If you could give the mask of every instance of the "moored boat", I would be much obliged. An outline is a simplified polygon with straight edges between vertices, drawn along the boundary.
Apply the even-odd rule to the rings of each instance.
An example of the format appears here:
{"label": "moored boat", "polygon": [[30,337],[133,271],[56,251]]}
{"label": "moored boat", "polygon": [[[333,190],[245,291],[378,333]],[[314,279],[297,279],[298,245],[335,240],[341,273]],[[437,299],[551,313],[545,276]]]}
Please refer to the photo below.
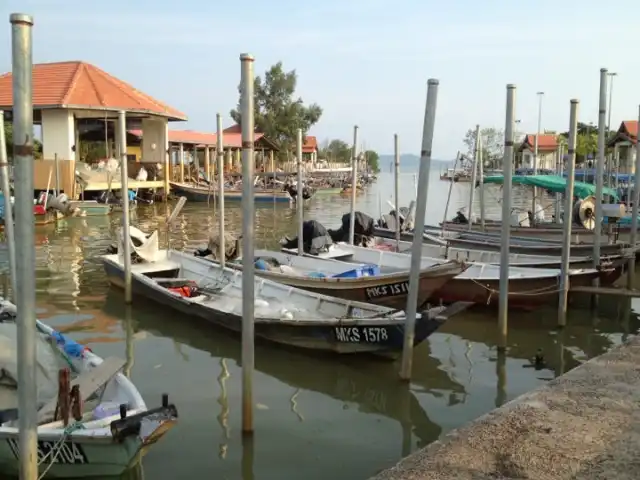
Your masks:
{"label": "moored boat", "polygon": [[[303,349],[347,354],[366,353],[394,358],[402,351],[405,316],[403,312],[385,307],[325,296],[288,286],[258,276],[255,281],[255,336],[277,344]],[[132,288],[134,293],[144,296],[181,312],[235,332],[240,332],[242,323],[242,272],[218,265],[185,253],[157,249],[157,232],[153,232],[147,243],[139,248],[131,242],[132,251],[142,260],[132,264]],[[443,311],[438,308],[419,313],[415,330],[415,344],[420,343],[440,327],[446,319],[438,314]],[[116,253],[102,256],[107,276],[113,285],[123,287],[124,270],[122,256]]]}
{"label": "moored boat", "polygon": [[[256,250],[254,255],[256,275],[290,286],[321,294],[400,309],[404,309],[407,303],[409,270],[394,272],[381,272],[377,266],[359,262],[357,253],[349,258],[354,263],[349,263],[334,259],[327,261],[308,256],[301,256],[266,250]],[[423,269],[419,272],[419,281],[417,307],[422,307],[435,291],[439,290],[444,284],[465,270],[467,266],[462,262],[446,260]],[[242,270],[241,260],[236,262],[227,262],[228,267]]]}
{"label": "moored boat", "polygon": [[[463,302],[470,302],[482,305],[497,307],[499,296],[499,282],[500,278],[499,265],[471,263],[465,271],[448,282],[432,296],[432,301],[441,301],[446,303]],[[509,308],[533,308],[546,304],[557,304],[560,280],[560,269],[539,269],[520,267],[509,267]],[[411,256],[406,254],[372,249],[344,244],[339,244],[334,247],[340,250],[342,260],[347,261],[367,262],[368,264],[379,265],[383,271],[398,271],[410,268]],[[609,267],[599,269],[570,269],[569,280],[571,286],[588,286],[597,278],[606,279],[613,272]],[[424,268],[442,261],[422,256],[420,267]],[[346,254],[350,251],[354,253],[351,257]]]}
{"label": "moored boat", "polygon": [[[422,253],[424,257],[440,258],[445,260],[452,259],[468,262],[495,264],[499,265],[501,260],[499,252],[457,248],[443,245],[432,245],[424,243],[422,247]],[[510,254],[510,265],[519,267],[536,268],[561,268],[561,257],[546,255],[532,255],[516,253]],[[396,244],[394,240],[381,238],[374,248],[383,249],[405,253],[410,253],[412,246],[411,242],[399,241],[399,250],[396,250]],[[622,255],[602,256],[599,263],[604,267],[615,268],[621,273],[623,266],[628,262]],[[593,260],[591,256],[570,256],[569,261],[570,268],[593,268]]]}
{"label": "moored boat", "polygon": [[[125,362],[112,356],[104,360],[86,348],[37,320],[36,354],[37,372],[38,437],[37,450],[40,478],[84,478],[120,475],[137,463],[145,450],[163,436],[177,421],[177,409],[168,403],[168,397],[163,395],[163,406],[149,410],[136,387],[120,370]],[[18,419],[20,413],[17,395],[17,357],[16,306],[3,299],[0,303],[0,335],[3,381],[0,389],[0,472],[16,475],[19,466]]]}
{"label": "moored boat", "polygon": [[[178,195],[186,197],[188,201],[201,202],[213,201],[213,197],[217,194],[217,188],[211,188],[207,185],[200,186],[196,185],[176,182],[170,182],[171,189]],[[260,190],[256,189],[254,192],[254,202],[291,202],[291,197],[288,192],[279,190]],[[237,190],[225,189],[224,194],[225,201],[242,201],[242,190]]]}

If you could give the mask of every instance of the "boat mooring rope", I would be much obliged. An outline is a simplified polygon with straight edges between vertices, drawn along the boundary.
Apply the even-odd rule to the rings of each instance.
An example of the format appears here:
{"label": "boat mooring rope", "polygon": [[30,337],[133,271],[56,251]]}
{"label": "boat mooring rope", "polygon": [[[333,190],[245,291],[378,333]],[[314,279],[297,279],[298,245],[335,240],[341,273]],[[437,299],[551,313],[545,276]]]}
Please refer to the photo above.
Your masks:
{"label": "boat mooring rope", "polygon": [[54,445],[52,449],[39,461],[39,466],[45,462],[50,455],[51,457],[49,464],[38,478],[38,480],[42,480],[54,464],[60,453],[64,444],[67,439],[74,431],[84,429],[83,423],[77,422],[66,427],[62,436]]}
{"label": "boat mooring rope", "polygon": [[[509,292],[508,296],[514,295],[531,296],[543,295],[557,293],[561,292],[559,280],[557,284],[530,290],[525,291]],[[488,291],[490,293],[487,302],[487,306],[490,302],[491,298],[494,294],[499,294],[499,290],[496,290],[486,285],[485,285],[474,279],[469,279],[474,283]]]}

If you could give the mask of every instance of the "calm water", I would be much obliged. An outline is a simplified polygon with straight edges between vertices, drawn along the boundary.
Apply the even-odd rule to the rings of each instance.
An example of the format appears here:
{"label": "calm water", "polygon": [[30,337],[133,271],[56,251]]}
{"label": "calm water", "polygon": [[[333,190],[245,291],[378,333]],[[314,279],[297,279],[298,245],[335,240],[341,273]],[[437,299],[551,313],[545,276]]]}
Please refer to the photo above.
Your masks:
{"label": "calm water", "polygon": [[[144,457],[142,470],[128,477],[169,480],[180,478],[257,479],[364,479],[397,462],[402,457],[431,442],[449,430],[467,422],[619,343],[626,334],[638,330],[638,317],[623,305],[610,305],[606,315],[595,316],[586,310],[573,313],[563,334],[554,333],[555,311],[511,314],[508,357],[496,358],[496,314],[468,313],[458,316],[416,349],[413,380],[408,387],[397,382],[397,364],[346,359],[323,360],[262,345],[256,345],[255,402],[255,434],[252,441],[243,441],[240,432],[240,343],[231,335],[138,299],[131,308],[124,308],[121,293],[110,289],[96,256],[105,252],[120,221],[119,214],[109,218],[69,219],[54,226],[37,228],[37,294],[40,317],[103,356],[116,355],[128,358],[133,380],[150,406],[159,405],[162,393],[167,392],[180,411],[180,423]],[[187,204],[174,230],[171,247],[191,249],[202,244],[217,218],[207,205]],[[275,247],[281,235],[295,232],[295,211],[291,207],[270,205],[256,209],[257,247]],[[349,198],[314,197],[305,211],[305,218],[319,220],[327,226],[337,226],[341,215],[349,210]],[[358,199],[358,209],[376,215],[382,202],[385,213],[393,189],[390,175],[385,174]],[[435,179],[430,186],[427,221],[433,224],[442,220],[450,184]],[[166,207],[161,204],[137,209],[131,223],[146,231],[159,226],[166,213]],[[454,184],[449,215],[468,202],[469,184]],[[239,232],[241,212],[239,206],[228,205],[225,228]],[[404,175],[401,182],[402,205],[416,194],[412,175]],[[544,351],[548,367],[538,371],[528,366],[539,347]],[[487,199],[494,214],[500,208],[496,200],[501,192],[495,187]]]}

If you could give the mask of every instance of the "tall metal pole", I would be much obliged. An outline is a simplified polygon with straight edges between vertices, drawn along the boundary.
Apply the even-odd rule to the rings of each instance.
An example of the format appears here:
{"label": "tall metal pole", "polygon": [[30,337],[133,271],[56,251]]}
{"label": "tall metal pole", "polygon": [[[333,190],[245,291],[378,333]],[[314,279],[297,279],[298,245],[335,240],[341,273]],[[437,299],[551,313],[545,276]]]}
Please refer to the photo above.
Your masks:
{"label": "tall metal pole", "polygon": [[486,230],[485,229],[485,209],[484,186],[484,170],[483,149],[482,138],[480,138],[479,141],[478,159],[479,175],[479,190],[480,212],[480,222],[482,231]]}
{"label": "tall metal pole", "polygon": [[423,130],[417,197],[416,202],[415,224],[414,231],[418,233],[413,238],[411,253],[411,264],[407,305],[405,310],[406,318],[404,329],[404,338],[400,378],[404,380],[410,380],[412,368],[413,350],[417,309],[418,292],[422,253],[422,244],[426,212],[426,205],[428,197],[429,178],[431,165],[433,137],[434,133],[439,80],[435,79],[428,79],[428,85]]}
{"label": "tall metal pole", "polygon": [[16,257],[15,243],[14,224],[13,207],[11,201],[11,194],[6,146],[4,123],[4,112],[0,110],[0,178],[2,191],[4,195],[4,221],[6,240],[8,248],[11,288],[12,288],[12,298],[15,300],[17,293],[17,280]]}
{"label": "tall metal pole", "polygon": [[394,134],[394,201],[396,216],[396,228],[395,232],[396,244],[396,250],[400,252],[400,229],[399,196],[399,176],[400,158],[399,149],[398,134]]}
{"label": "tall metal pole", "polygon": [[[561,223],[561,193],[556,193],[555,198],[554,211],[555,221],[556,225]],[[556,161],[556,175],[562,177],[563,174],[562,169],[563,145],[561,142],[558,146]]]}
{"label": "tall metal pole", "polygon": [[471,230],[473,225],[472,218],[474,197],[475,193],[477,174],[478,156],[480,141],[480,126],[476,125],[475,139],[474,148],[474,155],[472,164],[471,181],[471,187],[469,196],[468,217],[469,215],[468,229]]}
{"label": "tall metal pole", "polygon": [[225,218],[224,183],[224,150],[222,122],[221,114],[217,113],[216,116],[217,134],[216,141],[217,168],[218,172],[218,192],[219,216],[218,220],[219,240],[219,260],[220,264],[224,269],[225,265],[225,253],[226,249],[225,242]]}
{"label": "tall metal pole", "polygon": [[[603,68],[600,71],[599,117],[598,115],[598,153],[596,161],[596,194],[595,217],[595,223],[593,245],[593,264],[594,268],[598,268],[600,261],[600,242],[603,216],[602,211],[603,187],[603,175],[605,151],[605,131],[606,127],[605,123],[606,117],[607,95],[607,69]],[[593,284],[595,286],[599,286],[599,278],[595,278]]]}
{"label": "tall metal pole", "polygon": [[[638,221],[640,198],[640,185],[638,181],[640,170],[640,141],[636,141],[636,149],[635,170],[634,175],[636,180],[635,181],[633,191],[633,198],[630,241],[632,249],[635,249],[637,242],[637,237]],[[628,273],[627,286],[630,290],[634,288],[635,280],[635,252],[632,252],[628,265]],[[638,125],[640,125],[640,105],[639,108],[639,116]],[[629,184],[631,181],[631,176],[629,173]]]}
{"label": "tall metal pole", "polygon": [[130,228],[128,178],[128,173],[126,135],[126,115],[124,110],[118,111],[119,147],[121,158],[120,168],[121,172],[121,197],[123,217],[122,218],[123,252],[124,281],[125,289],[125,303],[130,304],[132,300],[131,258],[131,249]]}
{"label": "tall metal pole", "polygon": [[569,261],[571,250],[571,237],[572,223],[570,219],[573,217],[573,197],[575,170],[575,153],[577,138],[578,100],[572,98],[570,106],[570,119],[568,145],[568,174],[566,184],[564,212],[565,218],[563,225],[563,235],[562,239],[563,243],[561,262],[561,268],[560,289],[558,311],[558,325],[563,327],[566,323],[566,319],[568,302],[569,280]]}
{"label": "tall metal pole", "polygon": [[15,234],[18,241],[16,247],[17,289],[15,296],[17,309],[18,385],[18,398],[20,413],[18,421],[19,439],[19,471],[21,480],[35,480],[38,475],[37,440],[37,418],[36,399],[37,395],[35,359],[36,355],[35,268],[35,234],[33,205],[34,177],[33,139],[34,135],[33,123],[32,52],[32,34],[33,20],[30,15],[16,13],[10,15],[12,30],[13,133],[13,158],[15,169]]}
{"label": "tall metal pole", "polygon": [[254,312],[255,304],[254,261],[254,230],[255,214],[253,176],[254,169],[254,57],[249,54],[241,54],[241,118],[242,140],[242,207],[243,211],[242,224],[243,237],[242,242],[243,273],[242,280],[242,313],[243,317],[242,324],[242,432],[247,433],[253,433],[253,386],[252,382],[254,366]]}
{"label": "tall metal pole", "polygon": [[[537,131],[534,142],[533,172],[534,175],[537,175],[538,171],[539,140],[539,137],[541,133],[542,109],[542,104],[544,92],[537,92],[538,100],[538,116]],[[536,187],[534,187],[533,190],[532,208],[533,220],[534,224],[536,223],[537,215],[537,207],[536,202],[538,191]]]}
{"label": "tall metal pole", "polygon": [[350,220],[349,239],[349,243],[353,245],[355,242],[355,215],[356,203],[357,187],[358,167],[357,162],[358,154],[357,150],[358,138],[358,126],[354,125],[354,132],[352,152],[352,169],[351,190]]}
{"label": "tall metal pole", "polygon": [[504,177],[503,188],[502,220],[501,229],[500,273],[499,292],[499,311],[498,315],[499,331],[498,350],[506,350],[508,330],[508,312],[509,278],[510,232],[510,224],[509,219],[511,211],[511,202],[514,137],[515,115],[515,98],[516,86],[508,83],[507,88],[505,125],[505,132],[503,166]]}
{"label": "tall metal pole", "polygon": [[304,219],[303,204],[304,202],[303,197],[302,174],[302,147],[303,143],[302,136],[302,129],[297,129],[296,155],[297,161],[297,190],[296,203],[297,213],[298,247],[297,251],[298,255],[303,255],[304,251],[303,232],[303,223]]}
{"label": "tall metal pole", "polygon": [[612,105],[613,83],[613,77],[617,76],[617,72],[610,72],[607,74],[610,79],[609,90],[608,111],[607,126],[606,125],[607,130],[606,135],[608,135],[610,131],[611,119]]}

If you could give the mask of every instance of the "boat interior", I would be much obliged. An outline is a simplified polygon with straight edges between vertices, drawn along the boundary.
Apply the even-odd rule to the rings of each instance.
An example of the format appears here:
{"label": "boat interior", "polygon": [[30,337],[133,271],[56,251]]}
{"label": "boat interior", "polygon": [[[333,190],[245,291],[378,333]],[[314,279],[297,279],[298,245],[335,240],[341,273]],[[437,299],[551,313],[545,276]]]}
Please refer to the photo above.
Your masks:
{"label": "boat interior", "polygon": [[[188,303],[199,304],[210,309],[238,316],[242,315],[242,271],[223,267],[218,264],[176,251],[157,250],[150,254],[150,259],[132,263],[132,275],[140,282],[154,289]],[[257,322],[290,321],[295,324],[307,321],[342,322],[366,318],[377,319],[384,317],[386,322],[391,318],[398,318],[401,322],[404,314],[385,307],[330,297],[283,285],[267,279],[256,277],[255,284],[255,317]],[[117,254],[103,255],[103,260],[123,271],[122,257]],[[132,245],[132,251],[149,254],[145,244],[139,249]]]}

